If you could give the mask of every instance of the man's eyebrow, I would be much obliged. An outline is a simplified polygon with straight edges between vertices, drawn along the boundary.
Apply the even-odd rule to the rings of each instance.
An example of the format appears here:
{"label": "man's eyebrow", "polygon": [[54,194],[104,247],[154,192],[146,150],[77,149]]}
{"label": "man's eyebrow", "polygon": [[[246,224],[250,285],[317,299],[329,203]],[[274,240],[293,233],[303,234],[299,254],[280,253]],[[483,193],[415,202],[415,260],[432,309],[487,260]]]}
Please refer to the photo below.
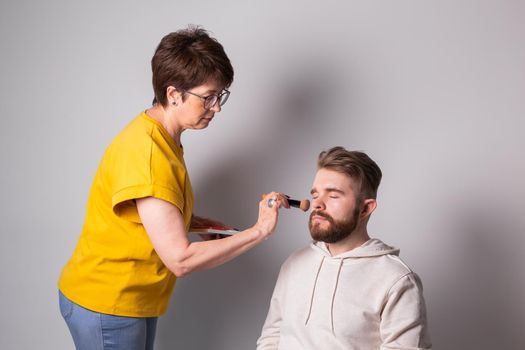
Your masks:
{"label": "man's eyebrow", "polygon": [[337,188],[333,188],[329,187],[330,188],[326,188],[325,191],[330,192],[334,192],[342,194],[345,194],[345,192]]}
{"label": "man's eyebrow", "polygon": [[[330,187],[323,189],[327,192],[334,192],[342,194],[345,194],[345,192],[337,188]],[[310,194],[314,195],[313,194],[318,192],[317,189],[313,188],[310,192]]]}

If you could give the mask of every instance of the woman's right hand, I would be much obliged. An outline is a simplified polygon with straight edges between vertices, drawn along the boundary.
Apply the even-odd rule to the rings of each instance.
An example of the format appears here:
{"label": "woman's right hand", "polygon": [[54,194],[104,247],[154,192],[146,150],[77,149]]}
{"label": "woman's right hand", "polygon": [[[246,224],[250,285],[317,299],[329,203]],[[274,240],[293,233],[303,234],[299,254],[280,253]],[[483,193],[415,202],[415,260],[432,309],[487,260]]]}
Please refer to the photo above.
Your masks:
{"label": "woman's right hand", "polygon": [[259,230],[262,234],[264,238],[266,238],[271,235],[274,231],[276,227],[278,219],[278,210],[282,207],[289,208],[287,198],[284,194],[277,192],[271,192],[271,193],[264,195],[262,199],[259,204],[259,214],[257,222],[254,226],[255,229]]}

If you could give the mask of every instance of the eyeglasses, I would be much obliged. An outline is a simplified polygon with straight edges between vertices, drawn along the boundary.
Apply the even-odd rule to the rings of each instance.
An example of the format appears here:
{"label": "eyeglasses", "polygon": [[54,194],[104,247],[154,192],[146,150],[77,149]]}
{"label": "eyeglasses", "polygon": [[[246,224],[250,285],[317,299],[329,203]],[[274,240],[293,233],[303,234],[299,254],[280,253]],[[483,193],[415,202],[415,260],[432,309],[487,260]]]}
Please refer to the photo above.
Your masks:
{"label": "eyeglasses", "polygon": [[207,111],[208,110],[212,109],[219,101],[219,105],[222,106],[225,104],[229,97],[230,93],[231,92],[225,89],[219,94],[215,94],[206,96],[202,96],[198,94],[189,91],[185,91],[185,93],[201,98],[204,102],[204,107]]}

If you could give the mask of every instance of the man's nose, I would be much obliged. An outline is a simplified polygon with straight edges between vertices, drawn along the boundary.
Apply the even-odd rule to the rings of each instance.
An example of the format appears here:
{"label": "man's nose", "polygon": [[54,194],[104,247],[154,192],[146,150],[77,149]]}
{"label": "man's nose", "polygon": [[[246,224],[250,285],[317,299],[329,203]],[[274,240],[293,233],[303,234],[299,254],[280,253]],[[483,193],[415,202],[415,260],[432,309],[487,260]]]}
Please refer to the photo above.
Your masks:
{"label": "man's nose", "polygon": [[324,203],[321,198],[320,195],[319,197],[312,199],[312,208],[315,209],[324,209],[325,207]]}

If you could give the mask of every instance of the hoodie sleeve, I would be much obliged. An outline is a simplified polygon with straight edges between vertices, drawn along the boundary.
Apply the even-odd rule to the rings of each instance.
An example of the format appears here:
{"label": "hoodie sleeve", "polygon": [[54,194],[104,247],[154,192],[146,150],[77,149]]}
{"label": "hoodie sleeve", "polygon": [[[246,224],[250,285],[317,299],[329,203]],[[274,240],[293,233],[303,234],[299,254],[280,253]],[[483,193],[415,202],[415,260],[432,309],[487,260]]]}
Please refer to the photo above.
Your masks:
{"label": "hoodie sleeve", "polygon": [[419,278],[415,273],[411,272],[398,280],[391,288],[387,296],[381,316],[380,332],[382,341],[381,350],[393,349],[402,350],[431,349],[431,343],[428,333],[426,311],[425,303],[422,292],[422,284]]}
{"label": "hoodie sleeve", "polygon": [[282,265],[272,296],[268,313],[262,329],[261,335],[257,342],[257,350],[269,350],[278,349],[280,339],[283,310],[282,309],[284,302],[283,302],[286,289],[285,284],[286,277],[285,276],[285,264]]}

